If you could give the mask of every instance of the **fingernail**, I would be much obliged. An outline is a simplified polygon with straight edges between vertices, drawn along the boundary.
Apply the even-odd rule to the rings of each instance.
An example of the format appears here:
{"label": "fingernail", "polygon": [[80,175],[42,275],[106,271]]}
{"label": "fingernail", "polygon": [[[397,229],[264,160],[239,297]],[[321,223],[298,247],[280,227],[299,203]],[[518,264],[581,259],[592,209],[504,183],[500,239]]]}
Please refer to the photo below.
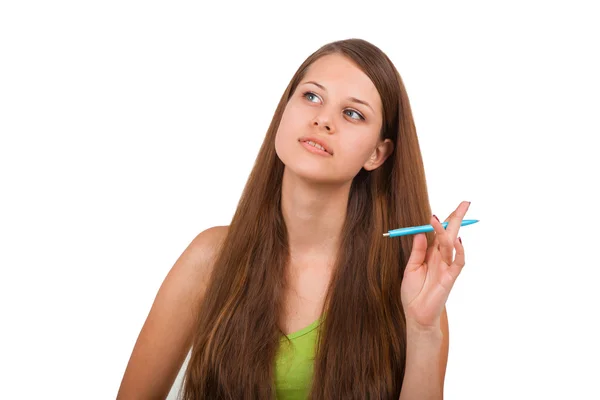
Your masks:
{"label": "fingernail", "polygon": [[438,218],[434,213],[433,217],[439,222],[439,219]]}
{"label": "fingernail", "polygon": [[458,237],[460,243],[462,244],[462,240],[461,237]]}

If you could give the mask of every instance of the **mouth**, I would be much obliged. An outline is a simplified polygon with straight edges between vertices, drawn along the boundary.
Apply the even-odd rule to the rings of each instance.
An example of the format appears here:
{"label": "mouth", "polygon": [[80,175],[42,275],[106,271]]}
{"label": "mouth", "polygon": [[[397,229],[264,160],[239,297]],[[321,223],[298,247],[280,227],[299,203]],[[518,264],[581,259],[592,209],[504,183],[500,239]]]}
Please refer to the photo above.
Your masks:
{"label": "mouth", "polygon": [[333,156],[333,152],[327,145],[327,144],[314,137],[303,137],[298,140],[302,144],[306,147],[310,149],[309,146],[314,148],[315,149]]}

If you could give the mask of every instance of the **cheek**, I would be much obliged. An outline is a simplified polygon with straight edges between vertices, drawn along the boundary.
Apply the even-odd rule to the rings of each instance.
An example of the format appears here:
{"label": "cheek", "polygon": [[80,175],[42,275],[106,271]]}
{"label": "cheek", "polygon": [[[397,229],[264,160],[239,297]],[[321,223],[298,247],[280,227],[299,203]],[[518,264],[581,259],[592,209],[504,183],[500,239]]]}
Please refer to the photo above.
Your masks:
{"label": "cheek", "polygon": [[292,129],[298,129],[301,123],[302,112],[298,108],[298,106],[290,102],[284,111],[280,125],[284,127],[288,131]]}
{"label": "cheek", "polygon": [[294,105],[289,105],[285,110],[283,114],[279,125],[277,134],[276,141],[283,138],[287,138],[288,139],[293,138],[297,139],[302,136],[303,124],[302,114],[296,111]]}
{"label": "cheek", "polygon": [[370,157],[376,145],[377,141],[374,137],[376,136],[367,132],[356,132],[357,134],[347,138],[347,139],[344,143],[344,151],[346,155],[354,161],[352,162],[360,165],[364,164]]}
{"label": "cheek", "polygon": [[285,152],[285,147],[289,146],[288,142],[289,142],[292,137],[294,132],[297,131],[296,123],[293,117],[293,113],[288,112],[290,111],[287,107],[282,116],[276,135],[275,140],[275,145],[276,151],[281,157],[281,151]]}

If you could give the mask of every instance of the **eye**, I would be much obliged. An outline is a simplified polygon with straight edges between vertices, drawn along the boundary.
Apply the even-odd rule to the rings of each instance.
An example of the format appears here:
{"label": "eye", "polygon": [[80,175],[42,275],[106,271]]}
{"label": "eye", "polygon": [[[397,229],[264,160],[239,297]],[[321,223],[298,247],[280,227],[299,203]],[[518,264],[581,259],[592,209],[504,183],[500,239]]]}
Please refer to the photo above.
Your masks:
{"label": "eye", "polygon": [[[356,111],[351,109],[348,109],[343,112],[351,118],[354,119],[362,120],[366,120],[365,119],[361,114]],[[352,117],[351,113],[352,114],[354,114],[358,117]]]}
{"label": "eye", "polygon": [[308,91],[303,93],[303,97],[310,101],[311,102],[317,102],[313,100],[319,99],[319,97],[315,94],[312,92]]}
{"label": "eye", "polygon": [[[363,115],[357,111],[350,108],[346,110],[345,109],[344,113],[351,118],[355,120],[362,121],[360,120],[365,121],[365,117],[361,116]],[[316,103],[311,99],[321,99],[317,95],[312,92],[306,92],[302,93],[302,97],[303,97],[312,103]],[[353,117],[352,114],[356,114],[356,117]]]}

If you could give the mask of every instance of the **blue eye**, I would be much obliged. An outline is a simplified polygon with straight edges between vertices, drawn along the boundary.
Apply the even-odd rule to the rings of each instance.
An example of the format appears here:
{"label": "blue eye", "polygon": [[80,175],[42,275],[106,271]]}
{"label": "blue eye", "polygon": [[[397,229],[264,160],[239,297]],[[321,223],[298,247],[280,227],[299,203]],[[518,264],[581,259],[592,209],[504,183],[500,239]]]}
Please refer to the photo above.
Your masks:
{"label": "blue eye", "polygon": [[[363,119],[365,119],[361,114],[354,110],[350,109],[344,111],[346,114],[347,115],[353,119],[365,120]],[[358,117],[359,118],[355,118],[350,115],[349,116],[349,112],[351,114],[353,113],[357,115]]]}
{"label": "blue eye", "polygon": [[311,92],[305,92],[304,94],[303,92],[303,97],[307,98],[309,101],[314,102],[310,97],[312,96],[313,98],[318,99],[318,96],[315,94]]}
{"label": "blue eye", "polygon": [[[365,121],[365,117],[361,116],[363,115],[357,111],[350,108],[346,110],[343,112],[351,118],[356,120],[360,120]],[[311,100],[310,96],[311,96],[317,99],[320,97],[318,96],[312,92],[305,92],[301,94],[303,97],[312,103],[314,103],[315,102]],[[352,117],[352,113],[356,114],[359,118],[353,117]]]}

